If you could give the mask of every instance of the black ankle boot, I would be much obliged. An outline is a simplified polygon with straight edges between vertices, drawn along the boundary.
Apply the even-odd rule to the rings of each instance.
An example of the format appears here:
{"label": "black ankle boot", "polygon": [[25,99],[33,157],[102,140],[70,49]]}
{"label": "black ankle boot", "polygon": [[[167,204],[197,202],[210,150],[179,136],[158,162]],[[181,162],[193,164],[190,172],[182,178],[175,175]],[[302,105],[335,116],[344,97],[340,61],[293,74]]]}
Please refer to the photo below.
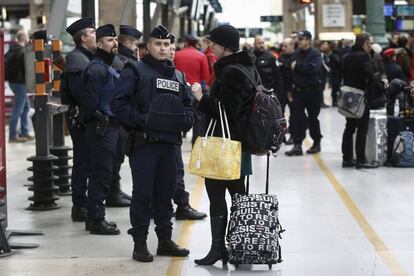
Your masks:
{"label": "black ankle boot", "polygon": [[290,150],[285,152],[286,155],[289,156],[298,156],[303,155],[303,153],[302,148],[300,144],[295,144],[293,148]]}
{"label": "black ankle boot", "polygon": [[229,258],[227,249],[225,245],[224,239],[226,230],[227,222],[227,216],[219,216],[210,218],[211,226],[212,243],[211,248],[206,257],[199,259],[195,259],[195,263],[199,265],[212,265],[219,260],[222,260],[223,264],[227,264]]}
{"label": "black ankle boot", "polygon": [[189,255],[189,250],[185,248],[182,248],[175,243],[175,242],[170,239],[159,239],[159,242],[157,250],[157,255],[164,256],[168,256],[185,257]]}
{"label": "black ankle boot", "polygon": [[114,182],[116,183],[111,183],[111,185],[106,201],[106,206],[109,207],[126,207],[130,206],[131,200],[128,195],[121,191],[119,182]]}
{"label": "black ankle boot", "polygon": [[179,204],[181,205],[177,205],[177,207],[175,215],[176,220],[200,220],[206,218],[207,216],[205,213],[199,212],[193,208],[188,204]]}
{"label": "black ankle boot", "polygon": [[153,257],[148,250],[146,241],[145,240],[143,241],[136,241],[134,244],[133,259],[142,262],[151,262],[153,261]]}

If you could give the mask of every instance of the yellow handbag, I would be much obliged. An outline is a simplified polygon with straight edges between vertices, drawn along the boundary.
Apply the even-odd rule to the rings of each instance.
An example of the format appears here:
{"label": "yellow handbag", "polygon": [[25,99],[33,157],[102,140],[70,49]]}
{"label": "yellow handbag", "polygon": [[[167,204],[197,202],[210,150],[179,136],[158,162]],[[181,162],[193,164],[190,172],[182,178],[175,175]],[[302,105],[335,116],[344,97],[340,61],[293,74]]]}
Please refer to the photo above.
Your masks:
{"label": "yellow handbag", "polygon": [[[221,108],[221,105],[219,101],[219,106],[220,120],[222,132],[222,137],[207,136],[209,135],[211,126],[213,125],[211,135],[213,134],[217,121],[212,119],[209,124],[208,128],[204,137],[197,137],[192,149],[189,164],[189,172],[191,173],[205,178],[221,180],[235,180],[240,178],[241,168],[241,142],[231,140],[227,117],[225,110]],[[226,138],[225,129],[228,135]],[[223,116],[224,120],[225,126],[223,123]]]}

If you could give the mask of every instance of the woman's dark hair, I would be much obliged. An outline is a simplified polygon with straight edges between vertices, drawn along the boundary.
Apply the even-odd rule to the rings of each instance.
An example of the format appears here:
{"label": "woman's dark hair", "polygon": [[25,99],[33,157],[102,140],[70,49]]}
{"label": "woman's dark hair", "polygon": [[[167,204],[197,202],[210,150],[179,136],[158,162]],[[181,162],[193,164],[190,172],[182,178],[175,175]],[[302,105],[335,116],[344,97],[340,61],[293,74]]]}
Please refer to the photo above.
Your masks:
{"label": "woman's dark hair", "polygon": [[403,47],[405,48],[408,42],[408,41],[407,37],[403,36],[400,36],[398,39],[397,45],[399,46],[397,47]]}

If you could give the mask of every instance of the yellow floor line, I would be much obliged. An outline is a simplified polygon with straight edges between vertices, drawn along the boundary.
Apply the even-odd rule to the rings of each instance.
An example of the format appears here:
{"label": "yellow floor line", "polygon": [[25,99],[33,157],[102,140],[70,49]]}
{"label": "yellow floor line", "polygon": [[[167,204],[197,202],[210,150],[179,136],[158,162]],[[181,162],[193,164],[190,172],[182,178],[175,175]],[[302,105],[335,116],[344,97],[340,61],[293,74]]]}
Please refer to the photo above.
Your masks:
{"label": "yellow floor line", "polygon": [[[381,239],[369,223],[368,221],[362,213],[341,184],[331,171],[326,164],[321,158],[319,154],[314,154],[313,157],[316,162],[319,166],[334,188],[346,206],[369,240],[374,247],[379,256],[380,256],[393,275],[403,276],[408,274],[394,256],[386,245]],[[305,141],[306,146],[310,146],[309,141]]]}
{"label": "yellow floor line", "polygon": [[[191,196],[190,203],[193,208],[198,210],[201,202],[202,196],[204,189],[204,178],[198,177],[195,186],[191,192]],[[184,221],[179,237],[178,243],[180,246],[188,248],[192,232],[192,227],[195,221],[190,221],[186,220],[188,221]],[[167,276],[179,276],[181,273],[183,263],[185,260],[185,258],[179,257],[172,257],[166,273]]]}

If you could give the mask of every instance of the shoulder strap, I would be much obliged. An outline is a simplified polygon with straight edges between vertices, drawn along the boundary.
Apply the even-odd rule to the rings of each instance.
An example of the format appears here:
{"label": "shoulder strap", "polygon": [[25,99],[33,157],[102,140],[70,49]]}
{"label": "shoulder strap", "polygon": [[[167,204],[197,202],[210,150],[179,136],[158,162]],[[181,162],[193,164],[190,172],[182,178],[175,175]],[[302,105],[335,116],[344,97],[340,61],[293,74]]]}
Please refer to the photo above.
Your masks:
{"label": "shoulder strap", "polygon": [[188,87],[188,85],[186,81],[184,72],[177,70],[175,70],[175,74],[176,78],[180,84],[181,84],[186,87]]}
{"label": "shoulder strap", "polygon": [[[242,65],[240,64],[233,64],[228,66],[227,65],[226,69],[234,68],[244,73],[250,82],[253,86],[253,87],[257,87],[259,85],[257,84],[261,83],[260,77],[258,74],[259,79],[259,83],[254,79],[254,78],[253,74]],[[256,69],[254,66],[254,70],[256,71]]]}

